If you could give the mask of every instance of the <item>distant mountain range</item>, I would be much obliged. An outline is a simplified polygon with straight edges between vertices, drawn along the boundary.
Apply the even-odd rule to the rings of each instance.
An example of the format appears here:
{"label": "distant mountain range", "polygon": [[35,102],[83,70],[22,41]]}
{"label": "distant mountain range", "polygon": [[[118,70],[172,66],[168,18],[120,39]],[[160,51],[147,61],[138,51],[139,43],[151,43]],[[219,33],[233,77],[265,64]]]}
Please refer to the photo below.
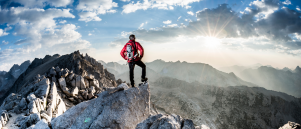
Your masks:
{"label": "distant mountain range", "polygon": [[[152,78],[152,82],[159,78],[164,76],[174,78],[185,81],[189,82],[193,82],[195,81],[201,83],[201,84],[218,86],[222,87],[231,86],[239,86],[243,85],[248,86],[256,86],[256,85],[249,82],[247,82],[239,78],[233,73],[229,73],[229,74],[218,70],[207,64],[199,63],[191,63],[176,61],[178,62],[166,62],[162,60],[155,60],[155,61],[147,63],[145,63],[147,67],[147,71],[146,73],[147,77]],[[112,73],[115,74],[116,78],[119,78],[128,82],[129,82],[129,70],[128,65],[122,65],[118,63],[114,62],[104,63],[106,62],[100,61],[99,62],[103,63],[105,68]],[[141,70],[140,66],[136,66],[134,73],[136,82],[140,82]]]}
{"label": "distant mountain range", "polygon": [[288,93],[288,94],[293,95],[297,97],[301,97],[301,70],[299,66],[296,67],[294,71],[288,70],[282,70],[273,68],[273,67],[262,66],[256,69],[246,69],[240,72],[240,73],[236,75],[244,80],[245,80],[266,88],[272,90]]}
{"label": "distant mountain range", "polygon": [[27,69],[31,62],[29,60],[24,62],[19,66],[18,64],[14,64],[8,72],[4,71],[0,71],[0,98],[3,97],[4,94],[8,91],[19,76]]}

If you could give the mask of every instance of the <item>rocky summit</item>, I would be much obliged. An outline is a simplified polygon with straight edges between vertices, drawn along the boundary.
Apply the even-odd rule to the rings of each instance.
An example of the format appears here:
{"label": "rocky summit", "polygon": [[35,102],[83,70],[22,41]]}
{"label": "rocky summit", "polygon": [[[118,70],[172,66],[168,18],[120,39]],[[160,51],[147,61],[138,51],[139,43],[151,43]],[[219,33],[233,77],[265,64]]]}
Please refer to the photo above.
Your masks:
{"label": "rocky summit", "polygon": [[115,81],[115,76],[104,69],[102,65],[87,55],[82,55],[77,51],[71,54],[60,56],[61,55],[47,56],[43,59],[35,59],[29,66],[26,71],[22,73],[14,83],[12,87],[7,93],[8,95],[3,98],[0,108],[0,128],[39,129],[86,129],[90,128],[130,129],[155,129],[159,128],[184,129],[189,129],[200,128],[194,126],[193,121],[174,114],[159,114],[151,105],[150,96],[151,96],[149,83],[141,83],[136,87],[130,88],[126,83],[119,79]]}

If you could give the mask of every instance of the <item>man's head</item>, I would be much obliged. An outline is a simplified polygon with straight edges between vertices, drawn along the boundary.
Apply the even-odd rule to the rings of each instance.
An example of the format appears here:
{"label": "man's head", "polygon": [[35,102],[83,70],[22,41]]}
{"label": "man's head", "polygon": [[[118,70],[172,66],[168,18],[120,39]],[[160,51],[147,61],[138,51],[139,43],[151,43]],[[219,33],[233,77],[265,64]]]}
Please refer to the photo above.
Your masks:
{"label": "man's head", "polygon": [[135,40],[136,39],[134,34],[131,34],[129,37],[130,40]]}

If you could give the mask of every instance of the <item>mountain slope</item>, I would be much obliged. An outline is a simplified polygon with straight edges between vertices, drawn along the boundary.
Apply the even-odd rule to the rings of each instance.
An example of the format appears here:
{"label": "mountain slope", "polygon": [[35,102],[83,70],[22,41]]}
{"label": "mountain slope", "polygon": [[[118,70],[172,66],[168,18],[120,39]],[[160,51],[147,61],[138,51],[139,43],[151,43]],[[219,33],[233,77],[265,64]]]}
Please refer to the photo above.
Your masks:
{"label": "mountain slope", "polygon": [[279,70],[271,67],[262,66],[257,69],[247,69],[238,74],[238,76],[245,80],[253,83],[265,88],[278,91],[284,92],[288,94],[293,95],[297,97],[301,97],[301,71],[299,74],[298,69],[299,71],[298,66],[295,71],[295,72]]}
{"label": "mountain slope", "polygon": [[293,121],[299,123],[301,122],[301,99],[288,95],[284,93],[267,90],[263,88],[257,87],[236,86],[224,87],[208,86],[197,83],[191,83],[171,78],[165,77],[159,79],[152,84],[151,91],[152,92],[151,101],[159,111],[168,113],[170,114],[175,113],[193,120],[198,125],[204,125],[208,126],[212,129],[239,129],[258,128],[271,129],[278,128],[289,121]]}

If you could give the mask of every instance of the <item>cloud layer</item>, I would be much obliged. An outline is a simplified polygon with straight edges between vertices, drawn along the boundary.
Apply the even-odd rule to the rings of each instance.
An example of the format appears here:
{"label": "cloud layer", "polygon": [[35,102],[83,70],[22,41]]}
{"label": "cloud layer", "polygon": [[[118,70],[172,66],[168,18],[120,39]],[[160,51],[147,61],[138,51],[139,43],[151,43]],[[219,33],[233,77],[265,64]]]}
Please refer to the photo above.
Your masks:
{"label": "cloud layer", "polygon": [[[173,40],[180,36],[195,37],[195,36],[216,37],[228,42],[230,38],[237,38],[243,40],[249,40],[248,44],[242,46],[254,49],[279,49],[279,52],[283,52],[291,54],[297,53],[301,55],[297,50],[301,49],[301,42],[300,38],[301,32],[301,13],[282,6],[281,2],[276,0],[265,0],[263,1],[255,1],[250,3],[250,6],[245,9],[242,13],[236,12],[230,8],[227,4],[222,4],[215,8],[211,9],[204,9],[195,13],[198,20],[190,22],[187,26],[183,25],[176,25],[159,28],[155,30],[135,30],[131,32],[137,35],[135,36],[140,40],[155,43],[165,43]],[[115,46],[119,44],[124,44],[120,41],[126,41],[122,38],[112,42],[111,46]],[[251,42],[255,38],[259,39],[255,42]],[[236,45],[241,45],[241,43],[236,42]],[[193,11],[188,13],[193,15]],[[234,45],[233,42],[228,44]],[[167,20],[162,23],[167,23]],[[265,42],[271,43],[269,45]]]}

